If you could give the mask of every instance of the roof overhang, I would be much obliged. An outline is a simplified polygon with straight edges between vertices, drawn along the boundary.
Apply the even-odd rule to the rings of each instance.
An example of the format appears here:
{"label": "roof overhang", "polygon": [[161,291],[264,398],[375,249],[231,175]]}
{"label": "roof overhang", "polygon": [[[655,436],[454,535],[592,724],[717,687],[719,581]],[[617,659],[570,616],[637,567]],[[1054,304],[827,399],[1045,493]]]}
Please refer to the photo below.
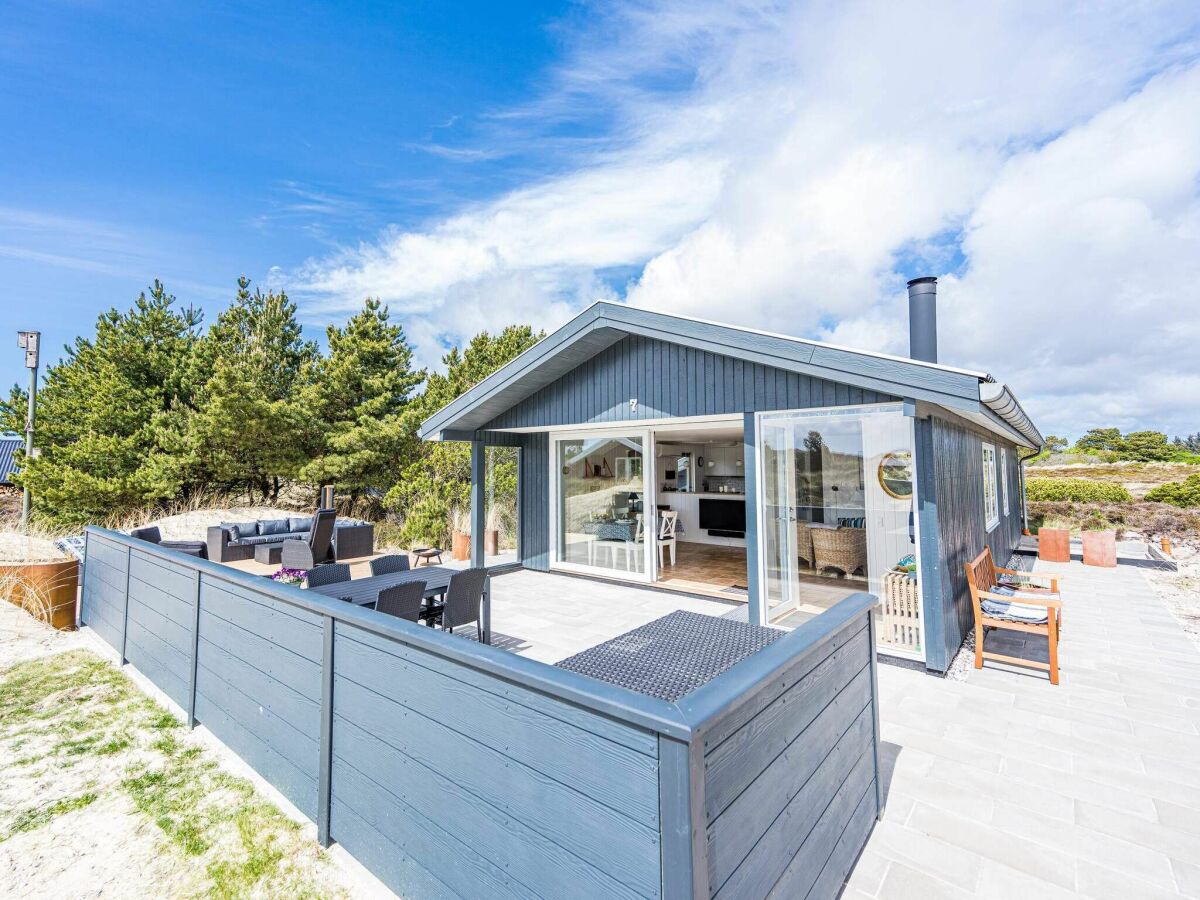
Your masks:
{"label": "roof overhang", "polygon": [[[977,415],[1010,433],[1012,420],[983,403],[980,385],[992,382],[990,375],[921,361],[841,347],[830,344],[599,301],[427,419],[419,430],[419,437],[430,440],[453,439],[486,428],[490,421],[628,335],[638,335],[888,394],[936,404],[973,418]],[[1040,447],[1041,437],[1025,416],[1030,435],[1018,427],[1018,432]],[[995,401],[1008,411],[1008,403]],[[1011,404],[1021,410],[1013,397]]]}

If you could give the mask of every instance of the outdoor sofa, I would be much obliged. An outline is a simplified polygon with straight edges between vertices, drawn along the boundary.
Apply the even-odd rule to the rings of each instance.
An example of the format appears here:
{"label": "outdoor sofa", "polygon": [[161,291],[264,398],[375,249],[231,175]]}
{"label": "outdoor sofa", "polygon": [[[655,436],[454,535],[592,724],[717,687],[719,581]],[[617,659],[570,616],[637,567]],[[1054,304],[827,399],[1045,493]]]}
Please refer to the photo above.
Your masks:
{"label": "outdoor sofa", "polygon": [[[262,544],[282,545],[284,541],[295,540],[307,541],[312,528],[313,516],[293,516],[285,518],[220,524],[209,528],[207,533],[208,559],[218,562],[228,562],[253,558],[255,547]],[[339,519],[335,526],[333,540],[333,560],[368,556],[374,552],[374,529],[372,524],[350,519]]]}

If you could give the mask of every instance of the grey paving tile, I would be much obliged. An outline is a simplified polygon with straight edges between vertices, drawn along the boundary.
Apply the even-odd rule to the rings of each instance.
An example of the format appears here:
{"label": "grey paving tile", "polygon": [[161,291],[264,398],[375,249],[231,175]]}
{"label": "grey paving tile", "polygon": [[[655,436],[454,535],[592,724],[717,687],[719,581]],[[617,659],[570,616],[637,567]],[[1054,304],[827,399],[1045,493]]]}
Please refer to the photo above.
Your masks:
{"label": "grey paving tile", "polygon": [[1038,814],[1013,803],[997,802],[991,823],[997,829],[1020,836],[1057,850],[1070,857],[1112,867],[1144,881],[1165,888],[1173,887],[1174,881],[1170,859],[1161,852],[1096,831]]}
{"label": "grey paving tile", "polygon": [[982,858],[977,854],[908,827],[885,823],[878,823],[870,840],[870,849],[885,858],[901,862],[966,891],[974,890],[978,881]]}
{"label": "grey paving tile", "polygon": [[1178,891],[1185,896],[1193,898],[1200,898],[1200,866],[1194,865],[1176,860],[1172,860],[1172,866]]}
{"label": "grey paving tile", "polygon": [[1154,802],[1160,824],[1184,832],[1189,832],[1196,836],[1196,840],[1200,842],[1200,809],[1156,798]]}
{"label": "grey paving tile", "polygon": [[898,862],[894,862],[889,868],[883,883],[877,895],[882,900],[954,900],[971,896],[969,892],[956,888],[929,875]]}
{"label": "grey paving tile", "polygon": [[942,840],[1066,889],[1073,889],[1075,881],[1074,869],[1064,859],[1062,854],[1051,850],[1033,841],[992,828],[987,821],[966,817],[918,804],[909,820],[909,826]]}
{"label": "grey paving tile", "polygon": [[1088,801],[1115,809],[1153,821],[1157,817],[1153,801],[1143,794],[1117,787],[1110,784],[1063,772],[1021,760],[1005,759],[1002,765],[1002,774],[1016,780],[1071,798]]}
{"label": "grey paving tile", "polygon": [[866,896],[875,896],[882,884],[890,863],[889,859],[869,846],[860,855],[851,874],[847,881],[848,886],[859,891]]}
{"label": "grey paving tile", "polygon": [[1151,885],[1132,877],[1124,872],[1085,861],[1077,863],[1077,888],[1080,895],[1097,900],[1130,900],[1135,897],[1139,900],[1178,900],[1178,894],[1172,889]]}
{"label": "grey paving tile", "polygon": [[1162,853],[1172,858],[1195,865],[1200,865],[1200,842],[1195,835],[1135,816],[1085,801],[1076,801],[1075,821],[1078,825],[1116,837]]}
{"label": "grey paving tile", "polygon": [[983,860],[979,882],[974,896],[980,900],[1067,900],[1078,896],[1075,892],[992,860]]}

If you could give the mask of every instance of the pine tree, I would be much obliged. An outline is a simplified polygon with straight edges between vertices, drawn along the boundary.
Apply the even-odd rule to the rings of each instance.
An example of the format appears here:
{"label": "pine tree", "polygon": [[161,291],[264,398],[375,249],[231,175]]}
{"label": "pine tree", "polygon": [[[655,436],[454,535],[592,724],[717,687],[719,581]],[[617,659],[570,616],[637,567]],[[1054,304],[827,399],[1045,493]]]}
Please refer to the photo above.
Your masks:
{"label": "pine tree", "polygon": [[[449,523],[454,510],[469,508],[470,478],[470,447],[462,442],[418,442],[414,461],[405,468],[398,481],[385,497],[385,505],[404,516],[404,536],[411,542],[424,542],[446,546],[449,536]],[[545,332],[536,332],[529,326],[513,325],[494,336],[484,332],[476,335],[463,352],[454,347],[442,357],[446,372],[429,375],[424,393],[405,411],[405,430],[414,436],[421,422],[540,340]],[[515,481],[515,471],[494,471],[492,477],[499,481]]]}
{"label": "pine tree", "polygon": [[234,303],[221,313],[196,352],[193,366],[203,383],[184,445],[184,457],[210,480],[225,489],[243,485],[252,499],[256,491],[264,498],[277,498],[282,479],[293,478],[316,445],[319,425],[303,408],[306,388],[313,378],[319,354],[316,344],[303,338],[302,327],[296,318],[297,306],[283,293],[250,291],[250,280],[242,276]]}
{"label": "pine tree", "polygon": [[173,453],[180,431],[190,413],[195,391],[190,358],[198,339],[201,316],[194,308],[177,308],[175,300],[156,279],[148,296],[143,292],[127,312],[111,309],[99,317],[94,338],[77,338],[62,361],[48,368],[39,396],[37,444],[42,456],[25,461],[18,479],[31,488],[38,512],[57,521],[74,524],[105,519],[135,507],[175,498],[186,489],[187,473]]}
{"label": "pine tree", "polygon": [[416,451],[415,435],[402,415],[425,376],[425,371],[412,369],[412,350],[401,325],[389,322],[389,310],[377,299],[367,298],[362,309],[341,328],[331,326],[327,331],[329,354],[322,361],[312,391],[311,407],[319,412],[325,428],[323,451],[301,470],[301,478],[316,483],[332,483],[350,495],[352,503],[372,490],[383,491]]}

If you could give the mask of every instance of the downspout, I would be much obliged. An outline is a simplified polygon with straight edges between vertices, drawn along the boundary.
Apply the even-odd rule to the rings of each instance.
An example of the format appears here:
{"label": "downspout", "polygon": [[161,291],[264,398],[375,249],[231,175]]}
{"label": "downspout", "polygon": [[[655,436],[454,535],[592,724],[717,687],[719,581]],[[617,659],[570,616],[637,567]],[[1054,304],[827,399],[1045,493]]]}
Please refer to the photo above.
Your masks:
{"label": "downspout", "polygon": [[1026,461],[1035,457],[1040,454],[1041,449],[1033,449],[1028,456],[1021,456],[1018,452],[1018,476],[1021,495],[1022,517],[1022,527],[1023,533],[1028,533],[1029,529],[1024,473],[1024,466]]}

